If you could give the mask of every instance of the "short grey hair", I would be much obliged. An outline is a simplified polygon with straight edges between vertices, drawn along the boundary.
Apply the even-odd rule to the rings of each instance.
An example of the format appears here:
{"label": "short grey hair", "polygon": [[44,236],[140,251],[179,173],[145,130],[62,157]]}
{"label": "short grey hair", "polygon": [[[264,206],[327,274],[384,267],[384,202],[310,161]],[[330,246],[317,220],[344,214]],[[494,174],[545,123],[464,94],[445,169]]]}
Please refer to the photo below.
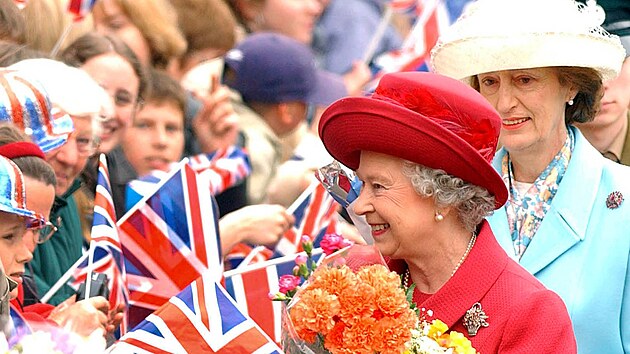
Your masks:
{"label": "short grey hair", "polygon": [[495,199],[486,189],[464,181],[460,178],[448,174],[444,171],[439,169],[434,169],[409,161],[405,161],[403,165],[403,175],[409,177],[414,188],[419,195],[426,197],[433,197],[438,208],[453,208],[457,213],[458,219],[467,230],[473,232],[482,221],[494,211]]}

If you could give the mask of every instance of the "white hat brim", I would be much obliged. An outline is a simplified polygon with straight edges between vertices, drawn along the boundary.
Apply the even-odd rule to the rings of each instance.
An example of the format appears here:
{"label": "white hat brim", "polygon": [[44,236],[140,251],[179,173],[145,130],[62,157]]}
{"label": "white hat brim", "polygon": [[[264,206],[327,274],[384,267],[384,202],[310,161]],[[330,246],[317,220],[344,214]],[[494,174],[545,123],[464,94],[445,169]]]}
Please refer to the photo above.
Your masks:
{"label": "white hat brim", "polygon": [[593,68],[600,73],[604,81],[615,78],[619,73],[626,54],[624,49],[617,38],[597,37],[586,34],[564,33],[528,33],[500,36],[465,38],[437,45],[432,52],[432,69],[437,73],[468,82],[472,76],[484,73],[505,70],[546,67],[569,66]]}

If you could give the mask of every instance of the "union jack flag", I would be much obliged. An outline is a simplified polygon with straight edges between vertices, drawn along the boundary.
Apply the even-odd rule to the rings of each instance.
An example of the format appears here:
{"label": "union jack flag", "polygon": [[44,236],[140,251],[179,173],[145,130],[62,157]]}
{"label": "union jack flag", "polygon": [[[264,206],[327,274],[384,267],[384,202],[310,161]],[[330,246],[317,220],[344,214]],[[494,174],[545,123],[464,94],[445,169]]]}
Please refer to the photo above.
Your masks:
{"label": "union jack flag", "polygon": [[[236,146],[220,149],[210,154],[202,154],[190,157],[189,164],[203,179],[209,181],[209,185],[211,194],[216,196],[225,190],[237,184],[246,178],[251,172],[251,165],[248,154],[242,149]],[[169,173],[161,171],[153,171],[147,175],[130,182],[127,187],[126,194],[126,208],[129,209],[139,201],[144,196],[154,192],[157,184]],[[174,163],[173,168],[178,165]]]}
{"label": "union jack flag", "polygon": [[[111,187],[106,157],[105,154],[100,154],[99,163],[96,192],[95,196],[93,222],[91,232],[91,240],[97,249],[105,250],[108,254],[107,258],[106,267],[102,272],[108,276],[110,293],[110,308],[114,309],[123,303],[126,310],[129,305],[129,296],[126,279],[126,272],[118,230],[116,223],[116,215],[111,193]],[[126,315],[121,324],[121,334],[126,333]]]}
{"label": "union jack flag", "polygon": [[191,157],[189,163],[196,172],[201,175],[207,175],[210,181],[211,193],[216,195],[233,186],[241,181],[251,173],[251,165],[248,154],[242,148],[235,146],[220,149],[210,154],[202,154]]}
{"label": "union jack flag", "polygon": [[184,159],[168,178],[162,180],[153,194],[145,197],[132,209],[124,215],[118,223],[125,261],[130,298],[130,310],[129,321],[131,325],[136,324],[142,319],[184,288],[209,268],[217,280],[220,280],[223,268],[217,219],[218,211],[209,188],[199,188],[197,175]]}
{"label": "union jack flag", "polygon": [[67,8],[70,13],[74,15],[75,21],[83,19],[85,16],[91,12],[97,0],[70,0],[68,4],[68,8]]}
{"label": "union jack flag", "polygon": [[314,247],[318,247],[320,241],[324,234],[329,233],[333,233],[337,231],[337,212],[339,205],[327,191],[319,181],[314,180],[311,184],[288,209],[295,216],[295,223],[283,236],[275,247],[273,258],[294,254],[302,251],[301,246],[301,238],[304,234],[310,236],[314,241]]}
{"label": "union jack flag", "polygon": [[[280,276],[290,274],[295,266],[296,254],[293,254],[224,272],[226,289],[237,303],[240,310],[252,318],[271,338],[280,344],[281,332],[281,323],[282,307],[280,302],[270,300],[267,294],[279,292],[278,282]],[[313,257],[317,262],[322,254],[321,248],[317,248],[313,250]]]}
{"label": "union jack flag", "polygon": [[[89,278],[91,273],[105,273],[109,281],[108,285],[110,296],[109,295],[110,308],[117,308],[120,304],[124,304],[127,310],[129,303],[129,293],[127,287],[125,266],[116,221],[116,217],[112,197],[106,158],[104,154],[100,154],[94,206],[94,213],[91,234],[90,250],[79,259],[69,271],[69,278],[64,276],[59,280],[62,284],[67,281],[68,285],[76,289]],[[121,334],[125,333],[127,326],[125,315],[120,330]],[[51,288],[52,292],[59,288],[55,285]],[[43,299],[48,300],[48,292]]]}
{"label": "union jack flag", "polygon": [[390,0],[392,6],[396,7],[401,11],[408,13],[415,12],[415,16],[411,16],[414,22],[400,49],[395,50],[381,54],[373,60],[373,79],[363,88],[367,92],[373,92],[381,77],[387,73],[411,71],[429,71],[429,65],[430,53],[437,42],[439,36],[461,13],[466,4],[475,0],[419,0],[413,1],[401,0],[398,5],[396,0]]}
{"label": "union jack flag", "polygon": [[32,334],[32,329],[26,320],[14,306],[13,304],[10,304],[10,308],[9,317],[11,321],[10,325],[9,338],[11,341],[11,338],[18,338],[24,335]]}
{"label": "union jack flag", "polygon": [[241,242],[235,245],[226,256],[225,259],[228,263],[229,269],[233,269],[247,265],[268,260],[273,257],[273,251],[264,246],[253,247],[246,243]]}
{"label": "union jack flag", "polygon": [[203,353],[228,353],[232,354],[247,353],[282,353],[281,349],[269,338],[251,318],[241,312],[222,286],[216,282],[214,275],[204,273],[200,278],[193,282],[129,332],[110,348],[110,353]]}
{"label": "union jack flag", "polygon": [[386,73],[421,70],[429,71],[425,63],[429,58],[430,51],[437,42],[440,32],[450,25],[450,21],[447,9],[441,0],[418,0],[415,5],[416,9],[417,17],[411,30],[402,45],[401,49],[386,53],[376,58],[374,62],[378,70],[378,78]]}
{"label": "union jack flag", "polygon": [[295,224],[283,235],[273,251],[260,246],[256,248],[244,243],[237,244],[226,257],[230,265],[230,269],[246,266],[271,259],[294,254],[301,251],[301,236],[308,235],[314,239],[314,246],[318,247],[320,241],[324,234],[337,232],[337,214],[338,204],[334,199],[318,181],[313,181],[309,187],[305,190],[287,210],[292,212],[295,218]]}

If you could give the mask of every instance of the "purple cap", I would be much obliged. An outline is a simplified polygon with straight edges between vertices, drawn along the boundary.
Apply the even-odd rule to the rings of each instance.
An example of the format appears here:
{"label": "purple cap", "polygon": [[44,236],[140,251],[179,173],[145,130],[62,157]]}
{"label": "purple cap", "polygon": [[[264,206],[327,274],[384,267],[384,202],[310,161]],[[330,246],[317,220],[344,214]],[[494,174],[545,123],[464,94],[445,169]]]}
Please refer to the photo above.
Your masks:
{"label": "purple cap", "polygon": [[298,101],[326,106],[338,99],[347,96],[347,91],[341,77],[335,74],[319,70],[315,66],[315,58],[310,48],[303,44],[287,36],[275,33],[256,33],[247,37],[225,55],[225,63],[227,68],[232,69],[233,75],[226,73],[224,79],[226,84],[240,93],[245,101],[250,101],[268,103],[276,103],[292,101]]}

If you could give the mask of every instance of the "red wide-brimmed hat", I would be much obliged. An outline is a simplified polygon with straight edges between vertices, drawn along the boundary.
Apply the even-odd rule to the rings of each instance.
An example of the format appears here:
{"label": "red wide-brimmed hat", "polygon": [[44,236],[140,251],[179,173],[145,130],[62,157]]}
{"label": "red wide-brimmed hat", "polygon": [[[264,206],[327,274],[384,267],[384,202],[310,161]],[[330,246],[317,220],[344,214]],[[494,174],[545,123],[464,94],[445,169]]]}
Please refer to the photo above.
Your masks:
{"label": "red wide-brimmed hat", "polygon": [[374,93],[369,97],[349,97],[338,100],[325,110],[319,124],[319,134],[328,152],[336,159],[353,170],[359,168],[360,152],[364,150],[387,154],[417,163],[435,169],[440,169],[467,182],[487,189],[495,198],[495,209],[500,207],[506,202],[508,193],[503,180],[491,165],[496,150],[501,124],[500,116],[487,101],[476,91],[458,80],[427,72],[402,72],[383,75]]}

